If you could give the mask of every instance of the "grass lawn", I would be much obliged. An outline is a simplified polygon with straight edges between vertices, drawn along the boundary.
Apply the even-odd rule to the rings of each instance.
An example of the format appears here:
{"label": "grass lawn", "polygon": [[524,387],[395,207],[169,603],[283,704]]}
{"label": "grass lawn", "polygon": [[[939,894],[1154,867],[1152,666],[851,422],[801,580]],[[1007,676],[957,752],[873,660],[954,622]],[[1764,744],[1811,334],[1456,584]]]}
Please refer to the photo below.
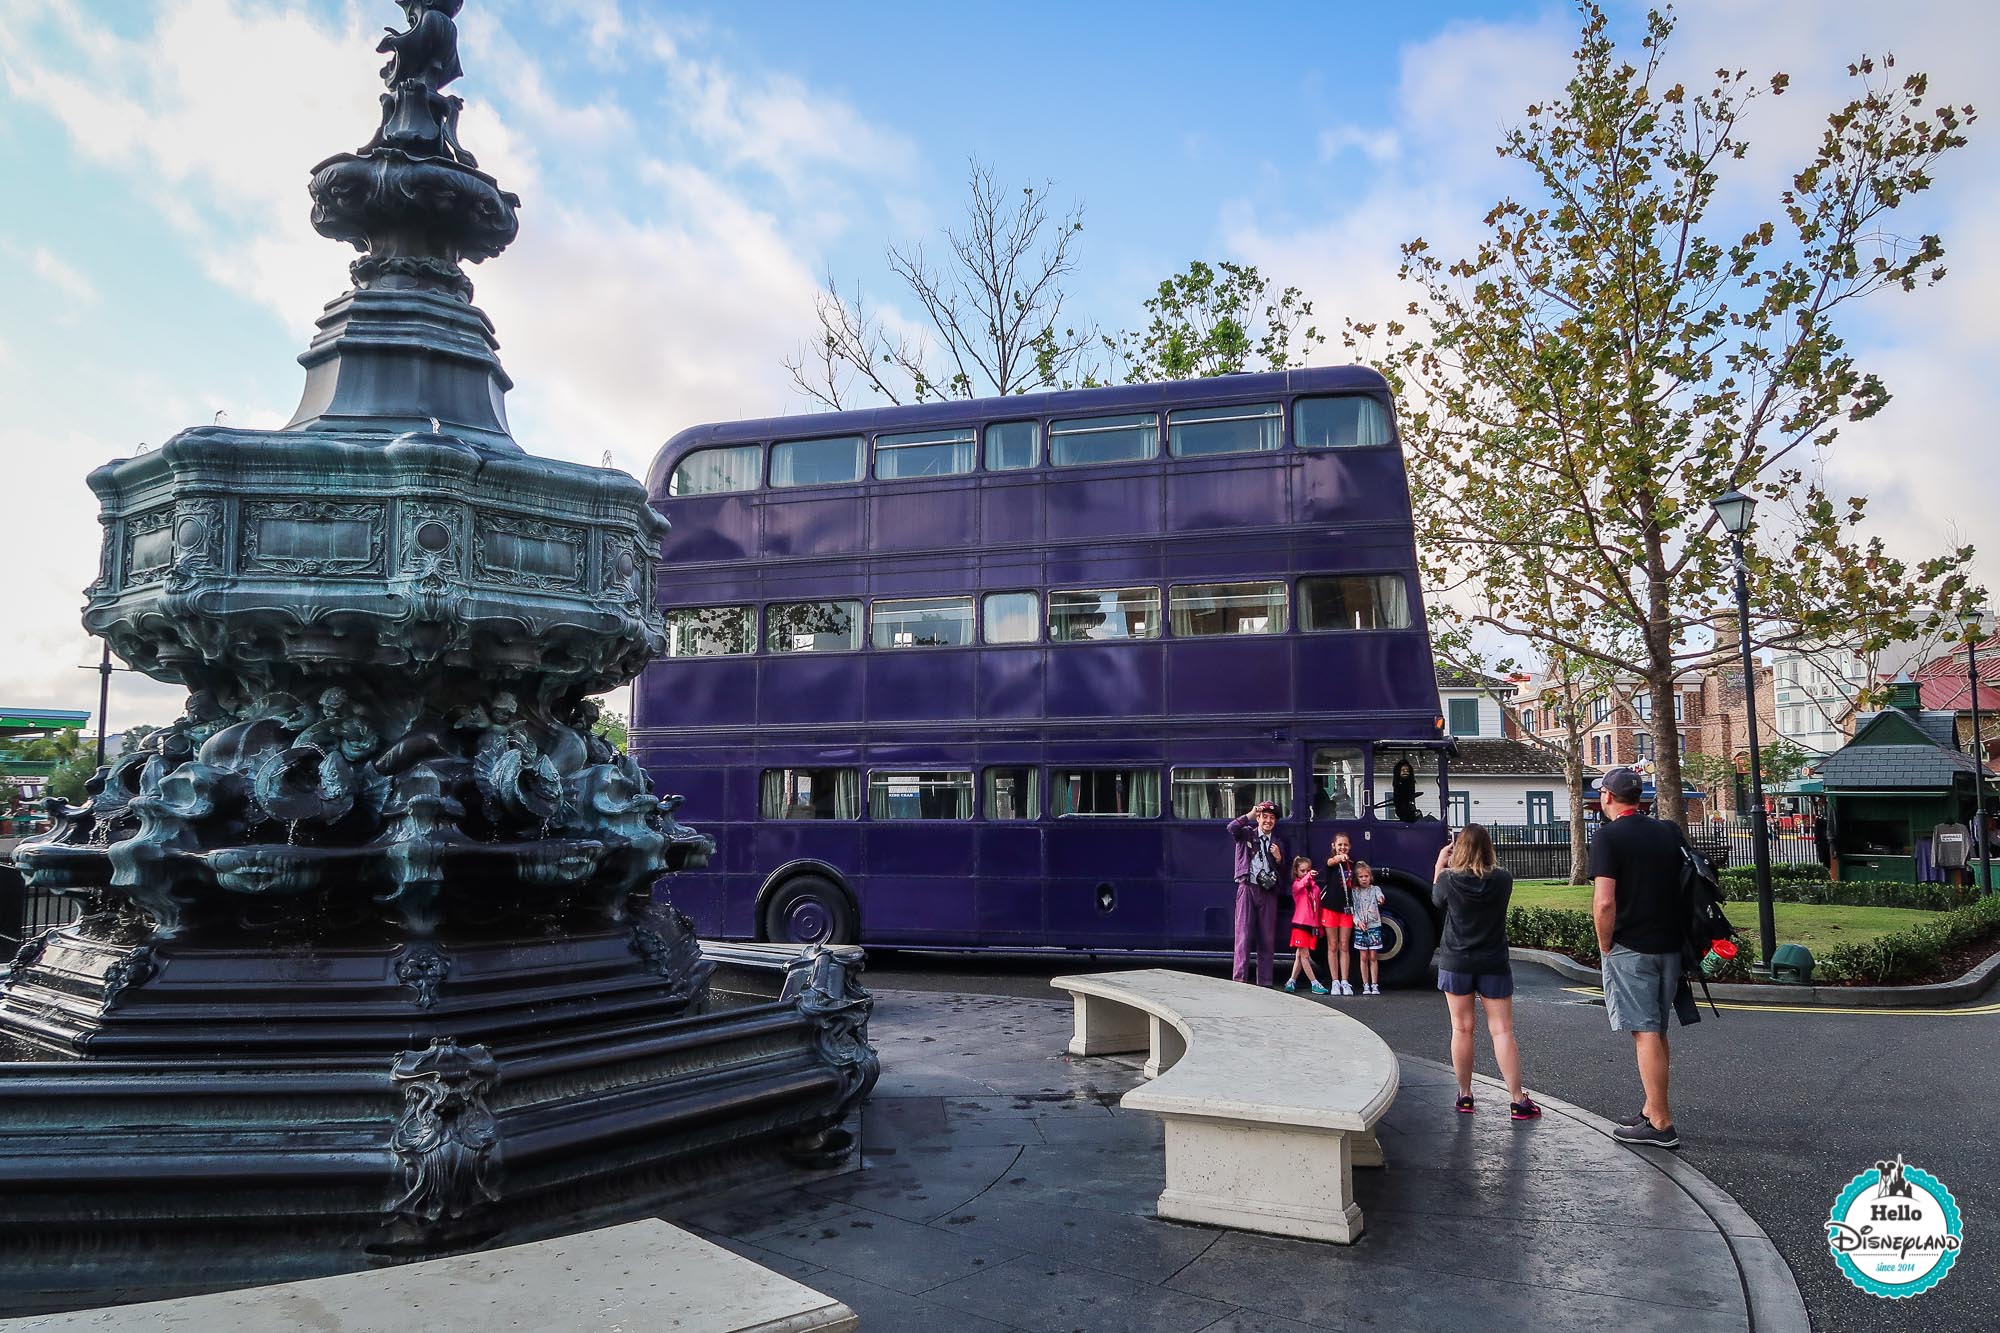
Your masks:
{"label": "grass lawn", "polygon": [[[1856,906],[1824,906],[1778,902],[1774,906],[1777,942],[1804,944],[1817,958],[1839,944],[1863,942],[1937,917],[1936,913],[1915,909]],[[1511,901],[1513,906],[1563,908],[1589,911],[1592,889],[1551,880],[1517,882]],[[1731,901],[1723,905],[1734,926],[1754,941],[1757,933],[1757,904]]]}

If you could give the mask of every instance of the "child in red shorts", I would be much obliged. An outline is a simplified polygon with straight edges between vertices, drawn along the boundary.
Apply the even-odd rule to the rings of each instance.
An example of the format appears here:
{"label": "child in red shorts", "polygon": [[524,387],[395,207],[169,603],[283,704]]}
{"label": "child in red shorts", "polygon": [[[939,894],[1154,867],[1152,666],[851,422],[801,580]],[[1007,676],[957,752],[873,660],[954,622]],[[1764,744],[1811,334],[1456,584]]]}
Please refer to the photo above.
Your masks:
{"label": "child in red shorts", "polygon": [[1298,978],[1302,969],[1310,982],[1312,993],[1321,995],[1329,993],[1316,977],[1311,955],[1319,939],[1321,903],[1321,889],[1309,857],[1298,857],[1294,859],[1292,890],[1295,905],[1290,940],[1295,956],[1293,971],[1282,989],[1296,992]]}

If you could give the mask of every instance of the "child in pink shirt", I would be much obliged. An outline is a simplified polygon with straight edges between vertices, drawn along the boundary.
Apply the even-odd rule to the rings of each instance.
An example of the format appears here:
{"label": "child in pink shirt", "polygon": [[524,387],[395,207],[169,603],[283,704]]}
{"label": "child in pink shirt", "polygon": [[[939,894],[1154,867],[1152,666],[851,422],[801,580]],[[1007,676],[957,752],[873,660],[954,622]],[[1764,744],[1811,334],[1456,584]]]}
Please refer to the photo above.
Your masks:
{"label": "child in pink shirt", "polygon": [[1290,941],[1295,957],[1293,970],[1283,989],[1289,992],[1296,991],[1301,969],[1309,980],[1313,994],[1327,995],[1327,988],[1318,981],[1312,961],[1312,953],[1319,940],[1321,905],[1321,888],[1309,857],[1298,857],[1294,859],[1292,891],[1294,903]]}

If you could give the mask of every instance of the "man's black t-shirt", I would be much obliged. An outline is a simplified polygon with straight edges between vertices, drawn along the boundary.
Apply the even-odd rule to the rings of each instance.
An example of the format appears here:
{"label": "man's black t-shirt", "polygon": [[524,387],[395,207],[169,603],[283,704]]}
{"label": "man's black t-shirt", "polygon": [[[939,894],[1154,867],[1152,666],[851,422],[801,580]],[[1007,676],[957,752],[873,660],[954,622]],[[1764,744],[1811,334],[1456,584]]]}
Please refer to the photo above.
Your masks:
{"label": "man's black t-shirt", "polygon": [[1683,839],[1677,825],[1635,812],[1599,825],[1590,844],[1589,872],[1593,879],[1606,876],[1616,881],[1616,911],[1612,943],[1642,953],[1661,954],[1679,952],[1683,933],[1679,909]]}

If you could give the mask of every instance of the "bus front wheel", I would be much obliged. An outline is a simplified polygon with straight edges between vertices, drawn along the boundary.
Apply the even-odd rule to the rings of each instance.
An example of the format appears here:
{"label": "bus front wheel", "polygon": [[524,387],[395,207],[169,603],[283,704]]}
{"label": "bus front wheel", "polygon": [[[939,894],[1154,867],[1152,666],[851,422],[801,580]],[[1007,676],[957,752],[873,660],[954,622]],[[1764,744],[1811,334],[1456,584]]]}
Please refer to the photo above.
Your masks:
{"label": "bus front wheel", "polygon": [[763,917],[764,935],[769,942],[783,943],[840,945],[854,943],[858,934],[854,908],[845,892],[835,883],[818,875],[801,875],[786,881],[775,890],[767,903]]}
{"label": "bus front wheel", "polygon": [[1437,945],[1437,935],[1428,907],[1406,888],[1390,884],[1385,889],[1383,908],[1383,950],[1379,957],[1382,984],[1386,987],[1402,988],[1421,985],[1429,977],[1432,957]]}

